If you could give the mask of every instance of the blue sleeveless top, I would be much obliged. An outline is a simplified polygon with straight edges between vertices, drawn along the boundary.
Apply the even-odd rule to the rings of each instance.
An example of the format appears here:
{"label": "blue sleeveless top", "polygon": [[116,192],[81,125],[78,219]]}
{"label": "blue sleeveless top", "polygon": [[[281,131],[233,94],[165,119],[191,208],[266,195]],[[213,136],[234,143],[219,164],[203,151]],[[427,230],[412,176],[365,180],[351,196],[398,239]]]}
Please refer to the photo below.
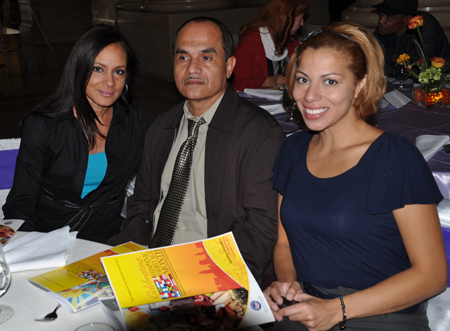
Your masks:
{"label": "blue sleeveless top", "polygon": [[372,286],[410,267],[410,262],[392,211],[408,204],[436,204],[443,198],[426,162],[416,147],[407,139],[392,133],[385,132],[372,143],[357,165],[340,175],[329,178],[319,178],[312,175],[307,168],[306,157],[309,145],[313,135],[305,132],[301,132],[291,136],[284,141],[274,165],[272,182],[283,198],[280,212],[281,220],[288,236],[295,268],[299,280],[327,288],[346,287],[361,290]]}
{"label": "blue sleeveless top", "polygon": [[107,160],[105,151],[100,153],[92,154],[89,155],[88,164],[86,172],[84,184],[81,196],[83,198],[92,191],[96,189],[100,184],[104,178],[106,173],[107,165]]}

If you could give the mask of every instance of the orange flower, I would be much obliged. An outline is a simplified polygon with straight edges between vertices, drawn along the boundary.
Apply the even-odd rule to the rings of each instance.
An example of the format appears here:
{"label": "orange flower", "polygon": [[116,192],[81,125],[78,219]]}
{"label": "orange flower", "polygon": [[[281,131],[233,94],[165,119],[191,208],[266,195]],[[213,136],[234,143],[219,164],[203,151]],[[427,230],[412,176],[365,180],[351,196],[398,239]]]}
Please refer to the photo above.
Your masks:
{"label": "orange flower", "polygon": [[410,58],[410,56],[408,54],[404,53],[400,55],[396,61],[398,63],[408,62]]}
{"label": "orange flower", "polygon": [[442,68],[444,65],[446,61],[444,58],[436,57],[434,57],[430,59],[432,66],[436,68]]}
{"label": "orange flower", "polygon": [[415,16],[411,18],[408,22],[409,23],[408,26],[409,29],[414,29],[422,26],[424,23],[423,15],[418,15],[420,16]]}

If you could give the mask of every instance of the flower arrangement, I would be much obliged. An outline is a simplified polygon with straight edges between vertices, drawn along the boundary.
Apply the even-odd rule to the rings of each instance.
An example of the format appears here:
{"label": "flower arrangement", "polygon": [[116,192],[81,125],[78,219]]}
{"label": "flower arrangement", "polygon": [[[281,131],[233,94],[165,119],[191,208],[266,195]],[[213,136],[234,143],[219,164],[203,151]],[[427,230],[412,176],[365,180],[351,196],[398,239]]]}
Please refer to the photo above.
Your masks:
{"label": "flower arrangement", "polygon": [[[406,67],[410,75],[417,79],[422,85],[427,94],[433,91],[439,91],[444,82],[450,79],[450,74],[446,72],[450,66],[450,60],[447,64],[445,58],[435,57],[431,58],[427,61],[426,49],[419,44],[415,39],[414,41],[416,49],[420,57],[419,60],[409,65],[410,56],[405,53],[399,56],[396,62],[401,63]],[[423,46],[424,44],[420,30],[420,28],[424,23],[423,15],[413,17],[409,20],[408,29],[416,29],[422,45]],[[418,67],[419,73],[414,72],[414,67]]]}

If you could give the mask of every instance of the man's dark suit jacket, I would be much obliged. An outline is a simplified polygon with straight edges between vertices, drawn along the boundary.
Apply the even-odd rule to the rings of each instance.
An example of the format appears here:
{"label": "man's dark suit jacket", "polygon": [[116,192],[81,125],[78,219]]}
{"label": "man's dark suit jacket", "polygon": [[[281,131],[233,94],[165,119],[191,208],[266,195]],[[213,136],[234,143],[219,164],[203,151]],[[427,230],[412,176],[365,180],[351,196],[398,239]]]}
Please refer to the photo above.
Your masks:
{"label": "man's dark suit jacket", "polygon": [[[273,272],[272,262],[274,246],[277,240],[277,194],[270,182],[273,164],[279,148],[285,136],[277,121],[266,111],[241,98],[228,86],[221,102],[208,128],[205,151],[205,193],[207,217],[207,236],[211,237],[232,231],[245,260],[256,279],[260,282],[264,275]],[[152,238],[153,222],[153,215],[160,199],[161,176],[178,130],[183,113],[183,102],[159,116],[151,126],[146,137],[143,159],[137,176],[134,194],[128,201],[126,218],[122,225],[120,233],[109,240],[109,244],[115,245],[131,240],[140,244],[149,244]]]}

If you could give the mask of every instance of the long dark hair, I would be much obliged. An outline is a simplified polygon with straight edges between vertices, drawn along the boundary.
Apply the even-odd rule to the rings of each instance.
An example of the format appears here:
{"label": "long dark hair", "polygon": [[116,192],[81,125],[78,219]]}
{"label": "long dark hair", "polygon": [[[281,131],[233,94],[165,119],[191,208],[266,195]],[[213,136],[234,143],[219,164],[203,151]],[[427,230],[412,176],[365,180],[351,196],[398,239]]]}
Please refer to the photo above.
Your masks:
{"label": "long dark hair", "polygon": [[290,31],[294,25],[295,17],[305,13],[309,7],[309,2],[306,0],[271,0],[265,4],[251,22],[243,26],[240,31],[239,36],[242,37],[245,31],[256,28],[267,27],[275,46],[276,54],[281,56],[286,48],[288,43],[294,40],[294,37],[290,35]]}
{"label": "long dark hair", "polygon": [[113,44],[120,44],[125,51],[127,60],[126,69],[126,85],[125,90],[121,97],[116,101],[127,105],[133,102],[133,97],[132,93],[134,81],[137,74],[139,63],[135,53],[120,32],[112,26],[102,25],[96,25],[87,29],[76,43],[71,52],[65,65],[60,83],[47,99],[33,109],[31,113],[38,114],[45,117],[54,118],[71,111],[75,108],[77,118],[86,135],[91,149],[95,146],[95,138],[96,134],[105,138],[97,128],[96,121],[101,123],[95,112],[88,101],[86,94],[86,87],[91,76],[95,60],[98,54],[107,46]]}

